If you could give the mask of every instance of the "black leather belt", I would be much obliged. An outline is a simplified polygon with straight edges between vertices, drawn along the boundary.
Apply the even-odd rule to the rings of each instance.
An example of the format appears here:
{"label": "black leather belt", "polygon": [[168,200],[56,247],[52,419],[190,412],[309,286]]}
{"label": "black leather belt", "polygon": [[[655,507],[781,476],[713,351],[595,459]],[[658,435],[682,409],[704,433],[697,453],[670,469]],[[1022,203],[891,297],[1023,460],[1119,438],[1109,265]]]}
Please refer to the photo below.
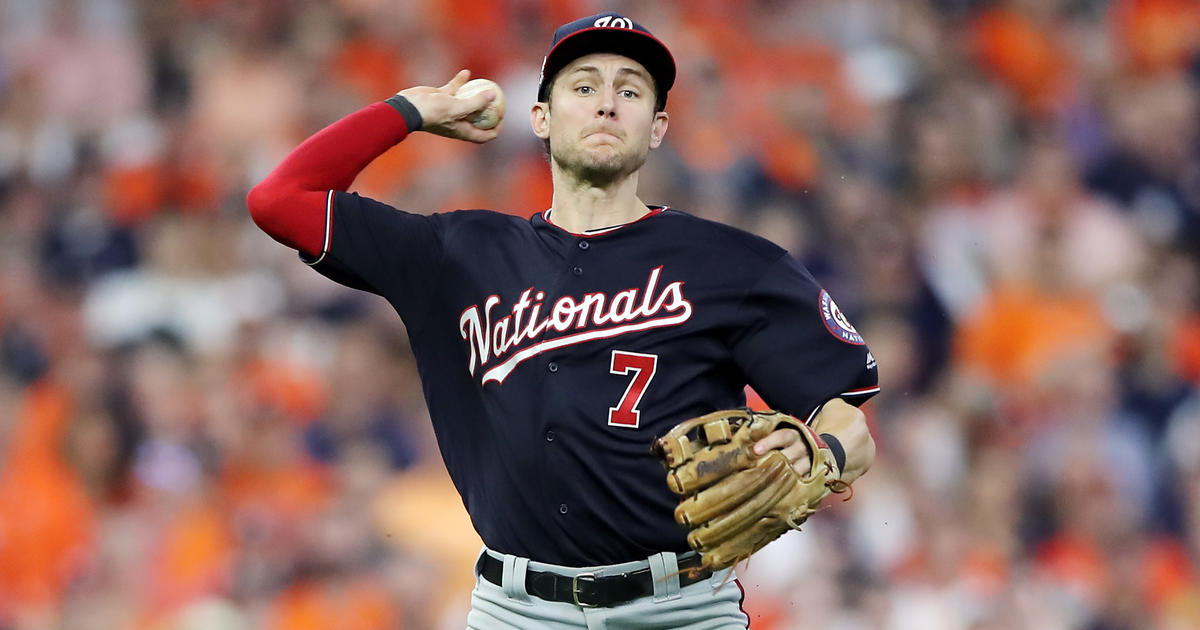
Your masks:
{"label": "black leather belt", "polygon": [[[550,572],[526,570],[525,589],[527,593],[544,600],[571,603],[585,607],[610,607],[653,594],[654,587],[651,569],[647,567],[632,572],[601,576],[585,573],[575,576],[566,576]],[[696,583],[711,576],[712,572],[706,569],[697,569],[702,563],[698,554],[679,559],[679,579],[681,587]],[[477,570],[486,580],[502,587],[503,562],[484,552],[478,563]]]}

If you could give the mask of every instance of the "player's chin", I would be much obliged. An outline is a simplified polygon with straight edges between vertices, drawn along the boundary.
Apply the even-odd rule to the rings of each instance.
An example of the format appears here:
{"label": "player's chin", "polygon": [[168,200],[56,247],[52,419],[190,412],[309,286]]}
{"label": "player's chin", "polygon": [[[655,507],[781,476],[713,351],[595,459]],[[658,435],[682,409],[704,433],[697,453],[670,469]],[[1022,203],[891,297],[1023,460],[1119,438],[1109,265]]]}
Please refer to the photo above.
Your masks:
{"label": "player's chin", "polygon": [[571,169],[602,170],[612,168],[622,162],[621,154],[610,147],[585,147],[561,156],[559,162]]}
{"label": "player's chin", "polygon": [[624,149],[617,142],[605,142],[592,142],[585,144],[582,151],[585,161],[596,163],[615,161],[620,161]]}
{"label": "player's chin", "polygon": [[580,148],[563,155],[556,155],[555,159],[566,171],[575,173],[582,180],[601,183],[616,180],[638,169],[645,160],[644,156],[632,155],[626,152],[612,147],[605,146],[596,148]]}
{"label": "player's chin", "polygon": [[603,144],[584,149],[582,162],[599,167],[605,165],[618,169],[624,169],[632,165],[637,166],[644,162],[646,158],[645,152],[641,154],[622,144]]}

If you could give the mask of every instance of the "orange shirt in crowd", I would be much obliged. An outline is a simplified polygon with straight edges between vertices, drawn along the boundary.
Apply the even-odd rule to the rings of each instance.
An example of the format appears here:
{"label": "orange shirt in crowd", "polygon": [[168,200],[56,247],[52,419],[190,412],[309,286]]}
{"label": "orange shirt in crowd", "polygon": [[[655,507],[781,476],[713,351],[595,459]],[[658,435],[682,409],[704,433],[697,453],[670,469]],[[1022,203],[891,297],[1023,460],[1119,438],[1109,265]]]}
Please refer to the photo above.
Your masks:
{"label": "orange shirt in crowd", "polygon": [[1038,24],[1011,7],[997,6],[981,12],[970,25],[973,53],[980,64],[1010,88],[1019,98],[1028,111],[1035,116],[1050,113],[1057,101],[1068,87],[1069,81],[1070,60],[1053,32],[1044,24]]}
{"label": "orange shirt in crowd", "polygon": [[[1177,617],[1179,612],[1171,609],[1182,600],[1200,594],[1200,578],[1186,548],[1177,541],[1169,539],[1149,540],[1136,549],[1134,581],[1135,595],[1150,617],[1160,619]],[[1114,561],[1110,552],[1102,549],[1096,541],[1067,535],[1061,535],[1043,544],[1034,555],[1034,564],[1054,581],[1074,587],[1097,601],[1110,596],[1111,589],[1123,587],[1114,580]]]}
{"label": "orange shirt in crowd", "polygon": [[1183,321],[1172,331],[1171,340],[1168,346],[1172,354],[1173,367],[1180,375],[1194,383],[1200,383],[1200,316],[1192,315]]}
{"label": "orange shirt in crowd", "polygon": [[161,532],[151,549],[149,561],[151,574],[147,596],[151,608],[168,611],[175,609],[206,594],[218,592],[227,585],[235,551],[227,518],[209,497],[177,509]]}
{"label": "orange shirt in crowd", "polygon": [[1063,295],[1026,288],[1011,286],[997,289],[978,310],[964,320],[955,333],[955,357],[959,366],[982,375],[1001,388],[1027,391],[1061,360],[1068,358],[1081,349],[1103,347],[1112,333],[1098,305],[1086,296]]}
{"label": "orange shirt in crowd", "polygon": [[242,366],[237,381],[248,385],[257,403],[281,411],[291,420],[305,424],[319,416],[328,406],[328,384],[319,372],[296,364],[262,359],[256,359]]}
{"label": "orange shirt in crowd", "polygon": [[60,447],[71,419],[72,407],[67,391],[55,384],[43,382],[27,388],[17,412],[9,446],[0,459],[0,619],[6,609],[34,608],[55,605],[88,557],[93,545],[95,510],[83,484],[60,456]]}
{"label": "orange shirt in crowd", "polygon": [[1186,68],[1195,54],[1200,51],[1200,4],[1193,0],[1117,0],[1113,5],[1111,12],[1116,39],[1123,47],[1134,69],[1150,74]]}
{"label": "orange shirt in crowd", "polygon": [[361,576],[344,580],[334,579],[306,581],[294,585],[283,592],[273,603],[263,626],[264,630],[327,630],[333,628],[341,630],[374,630],[399,627],[398,621],[400,612],[383,586],[376,580],[369,577]]}

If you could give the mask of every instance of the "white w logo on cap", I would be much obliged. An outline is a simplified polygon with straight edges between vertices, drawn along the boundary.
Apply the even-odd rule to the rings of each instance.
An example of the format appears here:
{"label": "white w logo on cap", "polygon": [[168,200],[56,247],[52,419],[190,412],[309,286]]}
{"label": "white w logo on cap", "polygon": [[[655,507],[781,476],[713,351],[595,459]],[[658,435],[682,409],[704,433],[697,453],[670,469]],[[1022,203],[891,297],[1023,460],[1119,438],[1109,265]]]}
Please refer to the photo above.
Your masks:
{"label": "white w logo on cap", "polygon": [[628,18],[608,15],[597,19],[593,25],[596,27],[605,27],[631,29],[633,28],[633,22]]}

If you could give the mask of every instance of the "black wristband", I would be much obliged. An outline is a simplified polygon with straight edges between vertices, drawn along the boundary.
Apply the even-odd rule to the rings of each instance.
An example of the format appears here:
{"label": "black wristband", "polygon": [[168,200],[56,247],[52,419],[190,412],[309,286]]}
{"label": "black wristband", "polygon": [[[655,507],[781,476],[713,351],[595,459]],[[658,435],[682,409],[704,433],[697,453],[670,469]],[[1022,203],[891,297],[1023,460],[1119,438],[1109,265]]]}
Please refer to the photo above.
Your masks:
{"label": "black wristband", "polygon": [[399,94],[397,94],[383,101],[400,113],[403,117],[410,133],[418,130],[423,127],[423,120],[421,115],[414,105],[405,97]]}
{"label": "black wristband", "polygon": [[819,435],[827,444],[832,454],[838,469],[839,474],[844,471],[846,460],[846,452],[839,439],[831,434],[825,433]]}

